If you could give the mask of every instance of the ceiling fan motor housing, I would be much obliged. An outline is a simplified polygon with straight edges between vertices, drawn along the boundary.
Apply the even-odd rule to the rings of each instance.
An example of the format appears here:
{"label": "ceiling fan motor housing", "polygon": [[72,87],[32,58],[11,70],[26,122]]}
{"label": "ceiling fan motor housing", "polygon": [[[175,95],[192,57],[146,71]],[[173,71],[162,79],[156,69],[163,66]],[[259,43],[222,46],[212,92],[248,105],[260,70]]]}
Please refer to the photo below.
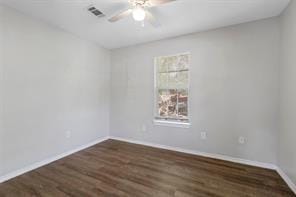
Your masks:
{"label": "ceiling fan motor housing", "polygon": [[149,6],[149,0],[129,0],[130,5],[132,5],[134,7],[140,6],[144,7]]}

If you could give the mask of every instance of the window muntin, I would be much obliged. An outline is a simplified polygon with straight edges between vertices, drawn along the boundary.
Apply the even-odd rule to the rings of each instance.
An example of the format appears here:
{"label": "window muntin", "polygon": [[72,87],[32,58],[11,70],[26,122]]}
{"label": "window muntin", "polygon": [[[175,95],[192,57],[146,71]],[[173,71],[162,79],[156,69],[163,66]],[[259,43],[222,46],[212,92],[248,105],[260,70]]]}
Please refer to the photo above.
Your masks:
{"label": "window muntin", "polygon": [[175,122],[189,122],[188,101],[189,89],[189,54],[180,54],[178,55],[160,57],[155,58],[155,73],[156,77],[155,84],[155,91],[156,95],[155,104],[155,119],[163,121],[163,120]]}

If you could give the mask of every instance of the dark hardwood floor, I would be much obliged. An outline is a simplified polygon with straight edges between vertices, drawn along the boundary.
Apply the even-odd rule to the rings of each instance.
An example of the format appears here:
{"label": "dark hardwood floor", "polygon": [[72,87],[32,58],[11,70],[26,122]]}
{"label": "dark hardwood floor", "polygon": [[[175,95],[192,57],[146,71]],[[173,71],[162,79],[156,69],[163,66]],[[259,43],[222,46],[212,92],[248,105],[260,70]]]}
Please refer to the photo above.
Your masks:
{"label": "dark hardwood floor", "polygon": [[0,185],[0,196],[24,197],[29,196],[52,196],[56,197],[71,196],[83,197],[90,196],[157,196],[161,197],[168,196],[184,197],[215,196],[237,197],[242,196],[264,196],[268,197],[279,196],[295,196],[285,183],[275,171],[248,166],[224,161],[159,149],[112,140],[111,139],[43,167],[25,174],[1,184]]}

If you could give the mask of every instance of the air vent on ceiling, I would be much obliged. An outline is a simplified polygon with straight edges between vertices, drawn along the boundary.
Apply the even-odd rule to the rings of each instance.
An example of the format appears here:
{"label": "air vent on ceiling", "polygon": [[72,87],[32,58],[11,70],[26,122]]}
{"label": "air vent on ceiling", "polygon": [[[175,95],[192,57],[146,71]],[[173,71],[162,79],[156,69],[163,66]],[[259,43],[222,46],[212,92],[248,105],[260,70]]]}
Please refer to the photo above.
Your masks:
{"label": "air vent on ceiling", "polygon": [[89,11],[94,15],[98,17],[102,17],[105,16],[102,12],[95,7],[94,6],[90,6],[88,9],[88,11]]}

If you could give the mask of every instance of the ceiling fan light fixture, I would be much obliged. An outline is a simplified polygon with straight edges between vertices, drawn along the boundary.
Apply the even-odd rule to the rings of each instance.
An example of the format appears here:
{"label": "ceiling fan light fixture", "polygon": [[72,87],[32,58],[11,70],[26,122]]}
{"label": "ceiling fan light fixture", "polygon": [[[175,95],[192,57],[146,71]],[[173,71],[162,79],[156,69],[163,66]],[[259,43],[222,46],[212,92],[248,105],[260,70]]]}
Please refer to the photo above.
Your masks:
{"label": "ceiling fan light fixture", "polygon": [[145,19],[146,15],[146,13],[142,6],[136,6],[133,10],[132,14],[135,21],[143,21]]}

